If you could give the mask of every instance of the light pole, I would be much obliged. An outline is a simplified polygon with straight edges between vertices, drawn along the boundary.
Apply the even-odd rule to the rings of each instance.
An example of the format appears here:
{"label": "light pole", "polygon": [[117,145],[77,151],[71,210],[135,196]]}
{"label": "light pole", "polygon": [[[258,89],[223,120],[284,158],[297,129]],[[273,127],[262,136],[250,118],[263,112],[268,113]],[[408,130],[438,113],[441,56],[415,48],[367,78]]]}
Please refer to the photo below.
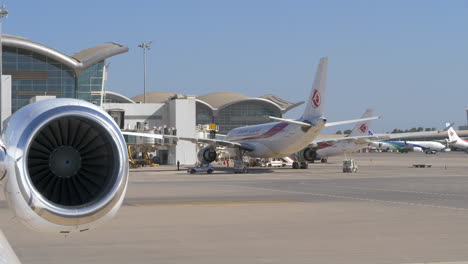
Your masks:
{"label": "light pole", "polygon": [[152,41],[148,42],[143,42],[137,46],[143,49],[144,63],[144,103],[146,103],[146,53],[151,47],[151,45]]}
{"label": "light pole", "polygon": [[4,68],[2,66],[3,62],[2,53],[3,49],[2,40],[2,19],[8,16],[8,11],[6,8],[5,4],[3,4],[1,9],[0,10],[0,91],[2,91],[3,73],[2,69]]}

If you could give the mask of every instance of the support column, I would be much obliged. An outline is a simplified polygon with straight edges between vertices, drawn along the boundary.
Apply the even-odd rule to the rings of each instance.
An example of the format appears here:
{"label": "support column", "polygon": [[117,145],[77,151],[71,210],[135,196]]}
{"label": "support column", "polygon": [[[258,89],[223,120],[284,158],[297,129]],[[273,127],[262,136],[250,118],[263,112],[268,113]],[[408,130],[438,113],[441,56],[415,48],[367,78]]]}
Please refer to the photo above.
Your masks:
{"label": "support column", "polygon": [[3,129],[3,123],[7,118],[11,116],[12,112],[12,99],[11,90],[12,80],[11,75],[2,75],[2,80],[0,92],[0,129]]}

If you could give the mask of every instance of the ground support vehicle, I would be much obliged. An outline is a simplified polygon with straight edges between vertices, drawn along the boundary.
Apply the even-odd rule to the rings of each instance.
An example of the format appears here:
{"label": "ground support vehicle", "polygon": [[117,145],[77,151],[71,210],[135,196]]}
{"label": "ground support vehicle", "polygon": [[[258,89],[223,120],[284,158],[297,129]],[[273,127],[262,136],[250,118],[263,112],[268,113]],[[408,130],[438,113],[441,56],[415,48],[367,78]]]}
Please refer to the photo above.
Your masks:
{"label": "ground support vehicle", "polygon": [[234,173],[246,173],[248,172],[248,168],[245,164],[244,162],[240,161],[235,161],[234,164]]}
{"label": "ground support vehicle", "polygon": [[214,171],[214,167],[209,163],[204,163],[191,167],[187,169],[187,172],[191,174],[194,174],[198,172],[205,172],[209,174],[210,174]]}
{"label": "ground support vehicle", "polygon": [[356,161],[353,159],[349,159],[351,160],[344,160],[343,163],[343,173],[356,173],[358,167]]}

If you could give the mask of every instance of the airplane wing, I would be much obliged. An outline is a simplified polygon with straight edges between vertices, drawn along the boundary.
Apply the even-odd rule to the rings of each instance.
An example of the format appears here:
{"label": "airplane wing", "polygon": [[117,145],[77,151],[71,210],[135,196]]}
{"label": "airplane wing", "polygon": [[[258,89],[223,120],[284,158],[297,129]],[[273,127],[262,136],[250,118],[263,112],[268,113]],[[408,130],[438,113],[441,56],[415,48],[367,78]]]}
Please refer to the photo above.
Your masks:
{"label": "airplane wing", "polygon": [[236,142],[215,139],[199,138],[181,137],[168,135],[164,135],[164,138],[172,138],[170,139],[189,141],[193,143],[202,143],[210,145],[223,146],[234,148],[239,148],[246,151],[253,151],[254,149],[250,146],[249,145]]}
{"label": "airplane wing", "polygon": [[379,139],[386,140],[390,139],[407,138],[418,137],[423,136],[427,136],[437,134],[441,132],[439,131],[424,131],[422,132],[415,132],[397,133],[393,133],[373,134]]}
{"label": "airplane wing", "polygon": [[[350,120],[334,122],[327,122],[325,125],[325,127],[341,125],[345,124],[354,123],[372,120],[378,119],[381,117],[367,117],[369,118],[365,118]],[[290,123],[291,124],[298,125],[304,127],[312,127],[313,125],[309,123],[295,120],[289,119],[280,118],[271,116],[269,116],[270,119],[282,122]]]}
{"label": "airplane wing", "polygon": [[320,147],[322,145],[331,145],[337,142],[342,141],[354,142],[359,143],[367,143],[374,140],[385,140],[403,138],[407,138],[423,136],[435,134],[440,133],[437,131],[427,131],[423,132],[411,132],[405,133],[383,134],[375,134],[371,133],[365,136],[356,136],[348,137],[350,136],[331,138],[322,138],[316,139],[311,142],[312,145],[316,145]]}
{"label": "airplane wing", "polygon": [[312,145],[317,145],[320,149],[320,146],[327,146],[332,145],[338,142],[343,141],[354,142],[359,144],[362,143],[367,143],[372,140],[376,140],[380,138],[374,135],[369,135],[367,136],[360,136],[346,137],[328,138],[320,139],[316,139],[311,142]]}
{"label": "airplane wing", "polygon": [[202,143],[210,145],[232,147],[232,148],[236,147],[243,150],[248,151],[253,151],[253,148],[246,144],[241,144],[241,143],[222,140],[202,138],[198,138],[182,137],[170,135],[165,135],[148,133],[130,132],[122,131],[123,136],[124,135],[128,135],[141,137],[145,137],[159,139],[168,138],[176,140],[181,140],[188,141],[194,143]]}

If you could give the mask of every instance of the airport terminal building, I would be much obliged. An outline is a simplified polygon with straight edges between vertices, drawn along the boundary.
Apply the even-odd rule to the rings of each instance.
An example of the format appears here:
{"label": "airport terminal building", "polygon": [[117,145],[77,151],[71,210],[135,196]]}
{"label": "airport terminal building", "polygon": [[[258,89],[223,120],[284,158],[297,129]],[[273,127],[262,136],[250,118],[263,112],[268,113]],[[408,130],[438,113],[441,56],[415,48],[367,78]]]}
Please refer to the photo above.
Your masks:
{"label": "airport terminal building", "polygon": [[[203,125],[213,123],[219,126],[218,134],[226,134],[231,130],[237,127],[271,122],[268,116],[282,117],[284,113],[302,104],[303,102],[294,104],[286,101],[276,96],[271,94],[258,97],[249,97],[243,94],[227,92],[219,92],[215,93],[211,93],[196,97],[194,97],[195,103],[195,113],[196,125]],[[175,98],[180,98],[184,96],[175,93],[165,92],[152,92],[147,94],[146,103],[163,103]],[[139,95],[132,98],[133,102],[143,102],[143,95]]]}

